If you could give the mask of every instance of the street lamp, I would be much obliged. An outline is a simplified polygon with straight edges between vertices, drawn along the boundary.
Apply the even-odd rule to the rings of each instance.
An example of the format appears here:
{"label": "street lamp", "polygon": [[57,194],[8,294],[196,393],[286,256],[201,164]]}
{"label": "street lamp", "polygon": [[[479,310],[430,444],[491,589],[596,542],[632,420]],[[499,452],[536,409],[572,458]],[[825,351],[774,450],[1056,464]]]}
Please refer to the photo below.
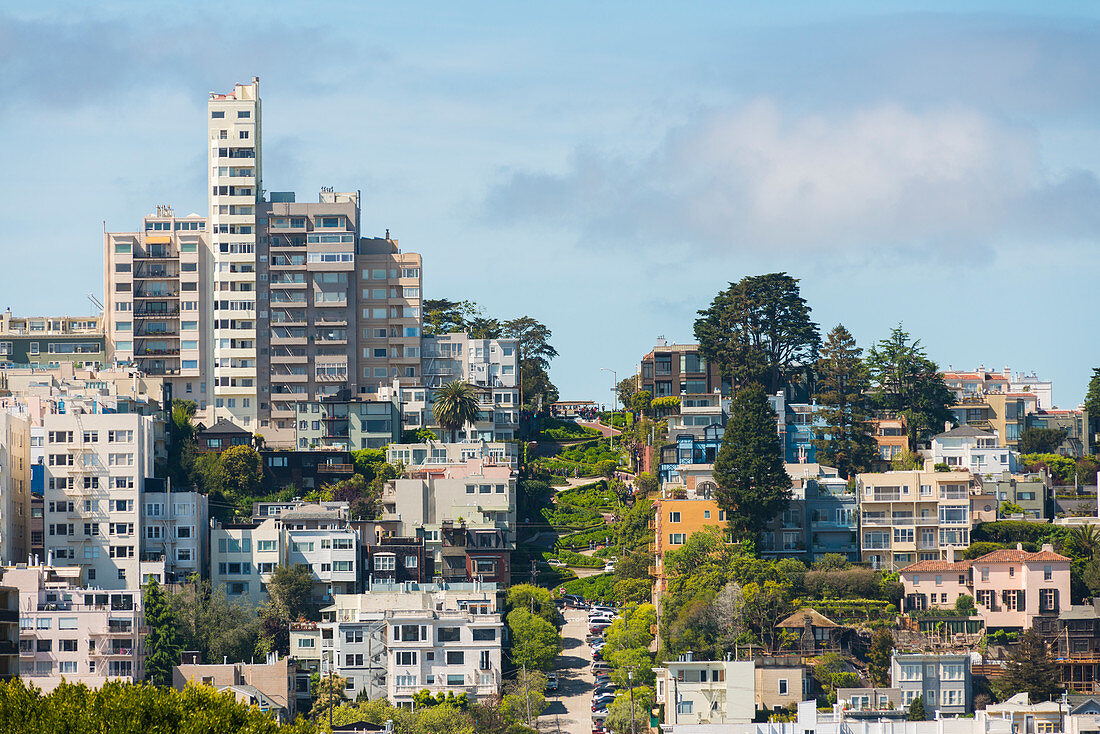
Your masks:
{"label": "street lamp", "polygon": [[610,449],[614,449],[614,419],[617,408],[617,372],[609,368],[601,368],[601,371],[607,371],[612,373],[613,377],[612,394],[613,392],[613,409],[611,415]]}

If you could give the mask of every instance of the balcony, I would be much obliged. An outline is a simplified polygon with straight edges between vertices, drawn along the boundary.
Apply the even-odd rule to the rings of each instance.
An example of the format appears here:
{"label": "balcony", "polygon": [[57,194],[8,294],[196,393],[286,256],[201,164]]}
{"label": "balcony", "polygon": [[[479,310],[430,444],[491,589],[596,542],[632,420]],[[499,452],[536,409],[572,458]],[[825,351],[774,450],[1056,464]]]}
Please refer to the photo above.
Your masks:
{"label": "balcony", "polygon": [[354,465],[350,464],[321,463],[317,465],[317,470],[319,473],[342,474],[350,474],[354,472]]}
{"label": "balcony", "polygon": [[160,309],[142,308],[136,308],[133,312],[136,318],[165,318],[178,316],[179,312],[178,306],[169,307]]}
{"label": "balcony", "polygon": [[175,289],[167,290],[169,289],[161,290],[160,289],[152,290],[138,288],[134,290],[134,298],[157,299],[178,298],[180,291]]}
{"label": "balcony", "polygon": [[174,256],[168,247],[147,246],[144,251],[134,251],[132,257],[136,260],[156,260],[173,259]]}

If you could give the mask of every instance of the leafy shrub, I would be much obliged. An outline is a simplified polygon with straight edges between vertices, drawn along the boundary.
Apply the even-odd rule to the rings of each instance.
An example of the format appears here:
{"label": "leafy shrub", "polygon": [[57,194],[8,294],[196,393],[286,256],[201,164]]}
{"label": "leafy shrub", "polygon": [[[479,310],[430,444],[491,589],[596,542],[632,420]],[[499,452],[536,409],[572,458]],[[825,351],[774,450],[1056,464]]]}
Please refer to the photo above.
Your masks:
{"label": "leafy shrub", "polygon": [[603,573],[567,582],[562,587],[563,593],[581,595],[584,599],[609,601],[613,600],[615,581],[615,575],[611,573]]}
{"label": "leafy shrub", "polygon": [[840,570],[814,570],[807,572],[803,578],[803,586],[806,594],[814,598],[830,599],[839,598],[877,598],[880,593],[880,574],[872,570],[864,568],[852,568]]}

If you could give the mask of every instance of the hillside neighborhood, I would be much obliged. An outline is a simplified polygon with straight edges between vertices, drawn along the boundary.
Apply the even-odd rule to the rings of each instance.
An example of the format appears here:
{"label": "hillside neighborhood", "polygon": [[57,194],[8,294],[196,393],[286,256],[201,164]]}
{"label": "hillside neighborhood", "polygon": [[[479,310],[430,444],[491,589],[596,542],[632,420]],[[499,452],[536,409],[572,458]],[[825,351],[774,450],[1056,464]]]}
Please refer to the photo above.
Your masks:
{"label": "hillside neighborhood", "polygon": [[182,719],[196,710],[234,731],[439,733],[728,734],[1083,734],[1100,731],[1100,370],[1074,365],[1091,379],[1083,400],[1025,367],[938,364],[903,324],[862,345],[843,324],[819,324],[799,280],[785,272],[733,276],[726,289],[699,298],[697,319],[648,344],[614,343],[633,373],[598,370],[602,399],[562,394],[551,380],[554,334],[537,313],[489,314],[471,293],[429,293],[423,287],[434,257],[409,250],[367,218],[358,191],[321,190],[315,203],[263,187],[259,78],[206,99],[207,214],[180,214],[164,204],[103,237],[104,279],[96,316],[0,314],[0,717],[8,731],[64,731],[63,711],[79,708],[89,727],[129,710]]}

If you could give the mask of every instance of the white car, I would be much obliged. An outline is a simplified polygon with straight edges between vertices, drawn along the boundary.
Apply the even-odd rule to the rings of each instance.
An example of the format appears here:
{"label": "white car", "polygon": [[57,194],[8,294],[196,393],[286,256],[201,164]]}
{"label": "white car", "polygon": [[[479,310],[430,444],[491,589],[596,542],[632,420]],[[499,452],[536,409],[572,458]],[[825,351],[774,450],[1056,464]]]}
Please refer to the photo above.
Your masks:
{"label": "white car", "polygon": [[555,558],[547,560],[547,564],[553,567],[562,568],[566,566],[565,562]]}
{"label": "white car", "polygon": [[615,572],[616,568],[614,563],[607,563],[604,567],[604,573],[611,573]]}

